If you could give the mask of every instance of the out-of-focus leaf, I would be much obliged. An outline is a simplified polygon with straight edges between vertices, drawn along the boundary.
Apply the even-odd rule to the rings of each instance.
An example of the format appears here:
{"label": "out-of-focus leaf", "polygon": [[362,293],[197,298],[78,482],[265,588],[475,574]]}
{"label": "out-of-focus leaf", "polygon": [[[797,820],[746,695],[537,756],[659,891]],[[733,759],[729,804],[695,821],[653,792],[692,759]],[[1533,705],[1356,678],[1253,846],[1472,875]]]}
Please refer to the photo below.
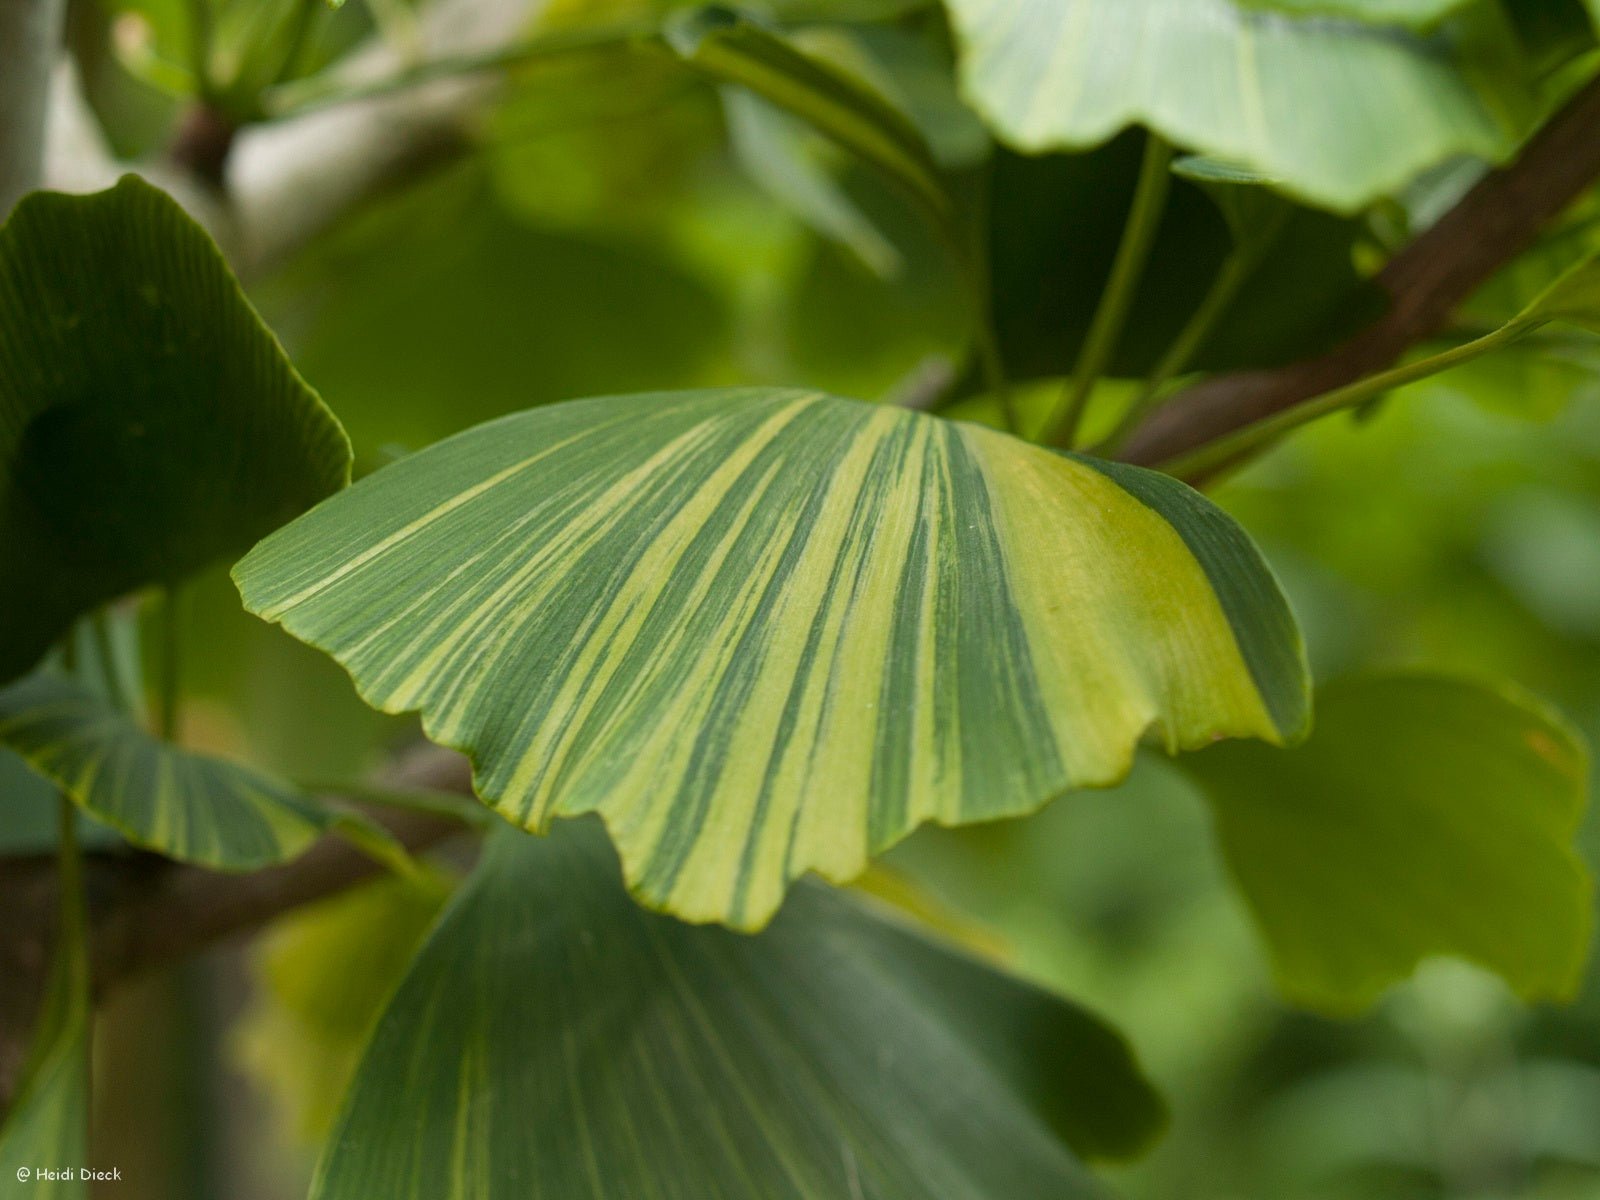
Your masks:
{"label": "out-of-focus leaf", "polygon": [[1219,160],[1187,155],[1172,164],[1173,173],[1199,186],[1217,206],[1228,226],[1236,247],[1250,247],[1274,241],[1291,209],[1290,204],[1271,190],[1277,181],[1269,176]]}
{"label": "out-of-focus leaf", "polygon": [[1600,256],[1593,256],[1574,266],[1554,282],[1525,309],[1517,320],[1533,324],[1554,321],[1575,325],[1592,333],[1600,333]]}
{"label": "out-of-focus leaf", "polygon": [[1585,332],[1552,333],[1531,337],[1405,389],[1396,402],[1410,405],[1418,392],[1440,392],[1469,400],[1489,411],[1532,421],[1550,421],[1573,403],[1590,403],[1600,400],[1600,341]]}
{"label": "out-of-focus leaf", "polygon": [[585,395],[593,387],[624,389],[700,382],[726,334],[726,308],[709,288],[649,246],[541,229],[513,219],[494,198],[482,175],[469,168],[440,177],[359,215],[264,288],[260,301],[295,346],[297,356],[339,409],[365,457],[393,445],[412,449],[478,422],[533,404]]}
{"label": "out-of-focus leaf", "polygon": [[317,1200],[404,1194],[491,1199],[526,1196],[530,1178],[551,1195],[679,1196],[744,1200],[750,1197],[999,1200],[1103,1196],[1076,1156],[1123,1156],[1140,1151],[1162,1123],[1162,1109],[1119,1037],[1081,1009],[936,943],[852,899],[813,884],[804,886],[771,929],[755,937],[692,927],[637,909],[617,882],[615,858],[595,828],[568,827],[546,840],[502,830],[424,947],[375,1030],[311,1191]]}
{"label": "out-of-focus leaf", "polygon": [[243,296],[212,241],[168,196],[131,176],[106,192],[80,198],[39,192],[21,201],[0,234],[0,682],[21,675],[85,612],[131,589],[178,580],[215,559],[238,554],[277,525],[339,488],[348,480],[350,446],[336,419],[302,380]]}
{"label": "out-of-focus leaf", "polygon": [[[78,1168],[88,1163],[91,1023],[90,974],[84,898],[78,847],[69,843],[61,853],[59,923],[53,962],[15,1094],[0,1129],[0,1179],[17,1194],[54,1200],[84,1200],[90,1191]],[[41,1167],[60,1173],[58,1178],[39,1178]]]}
{"label": "out-of-focus leaf", "polygon": [[961,263],[948,245],[878,174],[858,164],[841,171],[837,182],[851,202],[893,246],[900,269],[892,278],[877,277],[840,244],[815,237],[802,249],[793,276],[775,298],[775,331],[783,358],[762,380],[785,385],[803,384],[841,394],[880,398],[895,391],[925,363],[946,363],[952,375],[967,356],[972,330],[970,295]]}
{"label": "out-of-focus leaf", "polygon": [[185,752],[150,735],[125,714],[77,684],[48,672],[41,672],[0,689],[0,743],[21,757],[38,773],[68,793],[87,813],[121,832],[134,843],[172,857],[218,869],[245,870],[291,858],[340,819],[285,785],[230,762]]}
{"label": "out-of-focus leaf", "polygon": [[722,138],[713,88],[657,43],[642,43],[533,63],[511,72],[483,136],[497,190],[509,209],[533,222],[558,228],[658,237],[663,224],[694,199],[694,189]]}
{"label": "out-of-focus leaf", "polygon": [[449,882],[442,876],[419,880],[387,877],[293,914],[274,925],[262,941],[256,959],[256,973],[263,988],[233,1038],[236,1056],[270,1088],[295,1138],[315,1144],[327,1135],[360,1057],[363,1044],[448,895]]}
{"label": "out-of-focus leaf", "polygon": [[1130,124],[1143,122],[1183,148],[1239,163],[1281,179],[1285,190],[1321,206],[1349,213],[1399,188],[1427,167],[1461,154],[1497,161],[1510,154],[1536,113],[1527,77],[1512,36],[1491,10],[1475,7],[1426,36],[1343,21],[1300,19],[1248,9],[1233,0],[1125,0],[1111,5],[1084,0],[949,0],[962,52],[962,76],[967,93],[1002,137],[1021,150],[1082,149],[1102,143]]}
{"label": "out-of-focus leaf", "polygon": [[806,143],[812,132],[805,122],[750,91],[730,86],[723,89],[723,101],[733,150],[751,178],[818,233],[850,249],[877,276],[889,278],[899,274],[902,264],[898,250],[862,211]]}
{"label": "out-of-focus leaf", "polygon": [[[1064,375],[1071,370],[1102,293],[1127,214],[1142,155],[1141,137],[1129,134],[1088,154],[1026,157],[1002,150],[994,154],[989,182],[990,210],[991,308],[1008,374],[1015,380]],[[1290,204],[1261,188],[1232,187],[1236,203],[1285,207],[1270,247],[1188,366],[1210,370],[1278,364],[1310,356],[1335,344],[1380,309],[1380,294],[1356,271],[1353,250],[1363,231],[1359,223]],[[1215,196],[1182,175],[1173,181],[1149,260],[1155,265],[1136,298],[1109,372],[1122,377],[1145,377],[1202,301],[1236,242]]]}
{"label": "out-of-focus leaf", "polygon": [[1307,721],[1307,684],[1297,630],[1268,570],[1243,534],[1196,493],[1162,474],[1049,451],[1001,433],[892,408],[781,388],[607,397],[531,411],[474,429],[386,468],[257,547],[234,571],[248,608],[331,654],[350,670],[368,702],[386,711],[421,710],[428,735],[473,757],[477,791],[511,820],[541,830],[555,817],[599,810],[620,845],[630,883],[643,901],[687,917],[759,928],[775,911],[789,882],[811,868],[842,882],[924,820],[958,823],[1029,812],[1068,789],[1120,780],[1142,735],[1154,728],[1171,749],[1201,746],[1223,735],[1294,739]]}
{"label": "out-of-focus leaf", "polygon": [[688,64],[720,82],[742,86],[800,118],[893,179],[938,222],[953,219],[953,205],[938,166],[918,129],[879,93],[832,66],[805,53],[746,18],[724,8],[708,7],[688,14],[668,24],[667,39]]}
{"label": "out-of-focus leaf", "polygon": [[1585,806],[1588,763],[1580,739],[1557,716],[1522,694],[1439,677],[1402,675],[1359,678],[1319,689],[1315,732],[1294,749],[1270,752],[1247,746],[1219,746],[1180,761],[1211,801],[1224,853],[1265,936],[1282,988],[1296,1002],[1335,1012],[1358,1011],[1429,955],[1454,955],[1474,960],[1501,974],[1518,993],[1529,998],[1568,997],[1581,977],[1591,920],[1591,882],[1572,842]]}
{"label": "out-of-focus leaf", "polygon": [[[888,21],[928,6],[929,0],[749,0],[732,7],[772,21],[797,22],[877,22]],[[662,16],[706,8],[705,0],[550,0],[541,10],[541,22],[546,26],[568,26],[613,21],[620,18]]]}
{"label": "out-of-focus leaf", "polygon": [[1397,25],[1419,30],[1429,29],[1447,17],[1471,4],[1475,0],[1243,0],[1243,7],[1274,11],[1297,17],[1321,17],[1358,21],[1374,25]]}
{"label": "out-of-focus leaf", "polygon": [[1496,577],[1551,629],[1568,638],[1600,642],[1600,537],[1600,507],[1593,499],[1549,486],[1523,488],[1506,495],[1483,531],[1483,558]]}
{"label": "out-of-focus leaf", "polygon": [[[45,854],[54,850],[58,843],[60,830],[58,790],[13,752],[0,748],[0,856]],[[116,844],[122,839],[116,833],[80,812],[78,830],[79,843],[98,848]]]}
{"label": "out-of-focus leaf", "polygon": [[925,37],[891,25],[826,25],[798,29],[791,40],[807,53],[825,60],[874,87],[912,122],[922,135],[937,162],[948,171],[974,167],[986,158],[992,145],[985,125],[961,98],[952,73],[953,62]]}

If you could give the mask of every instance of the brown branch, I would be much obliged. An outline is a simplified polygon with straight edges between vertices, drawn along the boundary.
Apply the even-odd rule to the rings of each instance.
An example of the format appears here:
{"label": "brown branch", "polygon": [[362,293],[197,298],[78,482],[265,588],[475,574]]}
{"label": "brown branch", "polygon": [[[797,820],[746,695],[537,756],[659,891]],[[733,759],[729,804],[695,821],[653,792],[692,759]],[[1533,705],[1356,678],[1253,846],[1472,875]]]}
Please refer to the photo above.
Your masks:
{"label": "brown branch", "polygon": [[[387,869],[340,838],[329,836],[292,862],[246,874],[228,874],[177,864],[150,854],[89,855],[85,861],[85,885],[89,908],[93,985],[97,995],[130,977],[181,960],[224,939],[256,929],[292,909],[334,895]],[[26,1051],[54,940],[57,898],[54,861],[46,855],[0,861],[0,1112],[4,1111]],[[384,778],[396,787],[470,793],[470,771],[463,757],[427,746],[404,756]],[[372,807],[367,811],[413,853],[429,848],[464,828],[460,821],[430,814]]]}
{"label": "brown branch", "polygon": [[1513,164],[1487,174],[1441,219],[1394,257],[1377,278],[1391,301],[1384,315],[1346,342],[1321,356],[1276,369],[1245,371],[1212,377],[1178,394],[1136,430],[1120,457],[1131,462],[1153,466],[1209,443],[1222,436],[1391,365],[1408,349],[1440,331],[1456,308],[1502,266],[1528,247],[1541,229],[1600,177],[1600,78],[1590,82],[1536,133]]}

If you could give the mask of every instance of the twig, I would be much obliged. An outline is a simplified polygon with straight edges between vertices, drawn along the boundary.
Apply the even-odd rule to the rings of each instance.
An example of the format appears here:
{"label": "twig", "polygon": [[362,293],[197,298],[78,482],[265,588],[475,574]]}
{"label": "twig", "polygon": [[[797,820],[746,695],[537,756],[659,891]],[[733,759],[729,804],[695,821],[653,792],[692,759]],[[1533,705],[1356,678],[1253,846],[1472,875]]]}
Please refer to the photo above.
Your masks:
{"label": "twig", "polygon": [[1173,460],[1230,433],[1390,366],[1408,349],[1444,329],[1453,310],[1507,262],[1525,250],[1544,227],[1600,176],[1600,81],[1587,83],[1529,142],[1513,165],[1488,173],[1454,208],[1392,259],[1377,279],[1391,300],[1386,313],[1354,337],[1325,354],[1283,367],[1215,376],[1180,393],[1154,413],[1128,440],[1120,458],[1145,466]]}

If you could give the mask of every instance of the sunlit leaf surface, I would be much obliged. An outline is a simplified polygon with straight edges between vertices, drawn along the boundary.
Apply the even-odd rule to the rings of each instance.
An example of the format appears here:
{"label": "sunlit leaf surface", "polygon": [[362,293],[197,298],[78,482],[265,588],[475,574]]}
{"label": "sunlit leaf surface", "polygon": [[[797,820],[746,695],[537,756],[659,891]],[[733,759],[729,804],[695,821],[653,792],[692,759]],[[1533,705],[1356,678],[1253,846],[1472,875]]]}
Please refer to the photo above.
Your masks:
{"label": "sunlit leaf surface", "polygon": [[1461,955],[1499,972],[1517,992],[1532,999],[1570,996],[1581,977],[1590,926],[1591,882],[1572,842],[1585,806],[1588,768],[1583,745],[1562,721],[1526,697],[1462,681],[1426,676],[1386,676],[1351,680],[1318,690],[1316,728],[1307,742],[1287,751],[1223,745],[1181,761],[1212,801],[1222,848],[1266,937],[1281,984],[1290,998],[1339,1013],[1361,1008],[1429,955]]}
{"label": "sunlit leaf surface", "polygon": [[637,908],[620,885],[614,856],[597,829],[568,825],[546,839],[504,829],[422,950],[376,1028],[311,1191],[316,1200],[425,1196],[428,1200],[633,1197],[681,1200],[1068,1200],[1105,1195],[1080,1164],[1079,1156],[1121,1156],[1140,1150],[1162,1125],[1162,1108],[1118,1036],[1081,1009],[947,948],[847,896],[807,883],[768,931],[753,937],[685,924]]}
{"label": "sunlit leaf surface", "polygon": [[1126,772],[1137,740],[1152,727],[1170,748],[1201,746],[1221,736],[1293,737],[1305,722],[1307,699],[1298,632],[1273,580],[1243,533],[1197,494],[1163,475],[1055,453],[980,427],[806,392],[756,389],[601,398],[532,411],[476,428],[384,469],[264,542],[235,569],[247,607],[342,661],[371,703],[387,711],[421,709],[429,736],[472,755],[478,792],[511,820],[542,831],[552,817],[599,810],[620,847],[630,883],[646,902],[691,918],[758,927],[774,913],[788,882],[810,868],[841,881],[925,819],[957,823],[1028,812],[1071,787],[1112,784]]}
{"label": "sunlit leaf surface", "polygon": [[1347,212],[1398,188],[1424,169],[1459,154],[1499,160],[1511,152],[1533,113],[1524,76],[1509,32],[1480,12],[1425,36],[1346,21],[1294,18],[1244,7],[1232,0],[1029,0],[950,0],[949,6],[963,51],[962,72],[967,94],[1011,145],[1030,151],[1089,147],[1134,123],[1145,123],[1186,149],[1231,160],[1281,179],[1285,188],[1316,203]]}

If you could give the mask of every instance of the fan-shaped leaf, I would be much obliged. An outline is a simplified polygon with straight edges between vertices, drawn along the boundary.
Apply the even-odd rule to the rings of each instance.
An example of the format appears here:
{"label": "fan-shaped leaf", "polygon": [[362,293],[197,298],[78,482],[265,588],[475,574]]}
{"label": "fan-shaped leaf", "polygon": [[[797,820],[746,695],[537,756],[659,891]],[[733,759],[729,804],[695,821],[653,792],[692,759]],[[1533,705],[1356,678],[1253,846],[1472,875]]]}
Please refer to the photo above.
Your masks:
{"label": "fan-shaped leaf", "polygon": [[1534,114],[1530,93],[1510,35],[1484,12],[1464,16],[1428,36],[1340,21],[1298,18],[1244,8],[1234,0],[1032,0],[948,0],[963,52],[962,73],[967,92],[1003,137],[1022,150],[1079,149],[1098,144],[1133,122],[1145,123],[1187,149],[1227,159],[1281,179],[1285,188],[1315,203],[1348,212],[1400,187],[1425,168],[1463,153],[1496,161],[1509,154]]}
{"label": "fan-shaped leaf", "polygon": [[[189,753],[153,737],[106,701],[64,678],[42,671],[0,690],[0,744],[22,757],[35,771],[68,793],[87,813],[124,834],[132,842],[174,858],[220,869],[244,870],[291,858],[327,829],[354,819],[322,808],[288,786],[227,761]],[[359,830],[352,830],[364,846],[377,850]]]}
{"label": "fan-shaped leaf", "polygon": [[1224,745],[1182,760],[1212,802],[1223,850],[1261,926],[1285,993],[1313,1007],[1346,1013],[1364,1006],[1429,954],[1469,957],[1498,972],[1524,997],[1568,996],[1580,980],[1590,920],[1590,881],[1572,842],[1584,808],[1588,768],[1582,744],[1563,722],[1525,696],[1441,677],[1393,676],[1346,681],[1318,690],[1316,730],[1304,744],[1285,752]]}
{"label": "fan-shaped leaf", "polygon": [[349,446],[337,421],[294,371],[275,339],[251,309],[209,237],[166,195],[130,175],[110,191],[82,197],[37,193],[21,201],[0,233],[0,683],[27,671],[79,615],[131,589],[180,578],[212,560],[236,553],[348,480]]}
{"label": "fan-shaped leaf", "polygon": [[431,737],[473,756],[478,792],[511,820],[542,830],[553,816],[601,811],[621,848],[629,879],[644,901],[689,917],[759,927],[778,906],[786,883],[810,868],[842,881],[923,820],[960,823],[1028,812],[1070,787],[1111,784],[1126,771],[1137,739],[1153,726],[1174,749],[1233,735],[1293,737],[1307,716],[1299,636],[1274,582],[1242,533],[1194,492],[1158,474],[1058,454],[983,428],[816,394],[756,389],[602,398],[536,410],[481,426],[384,469],[265,541],[234,572],[248,607],[343,662],[370,703],[389,711],[420,709]]}
{"label": "fan-shaped leaf", "polygon": [[679,1197],[697,1200],[846,1200],[1062,1200],[1103,1195],[1072,1153],[1121,1156],[1139,1151],[1162,1123],[1162,1108],[1117,1035],[1078,1008],[933,942],[849,897],[807,884],[769,930],[752,938],[639,911],[617,882],[615,858],[596,829],[570,826],[545,840],[503,829],[419,955],[376,1028],[313,1186],[315,1200],[411,1195],[435,1200],[525,1198],[532,1180],[554,1197]]}

